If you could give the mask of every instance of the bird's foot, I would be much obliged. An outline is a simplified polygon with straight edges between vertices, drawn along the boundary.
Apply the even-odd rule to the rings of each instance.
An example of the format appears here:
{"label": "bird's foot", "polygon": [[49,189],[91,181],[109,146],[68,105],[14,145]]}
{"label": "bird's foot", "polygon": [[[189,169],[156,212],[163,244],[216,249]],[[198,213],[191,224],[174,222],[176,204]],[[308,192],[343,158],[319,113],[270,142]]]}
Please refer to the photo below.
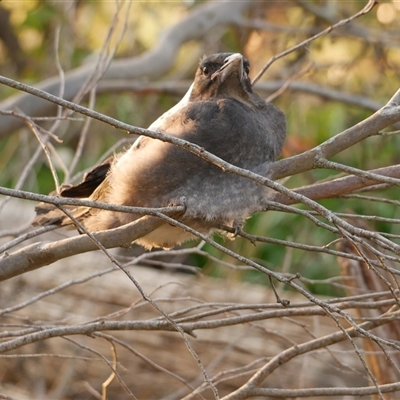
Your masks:
{"label": "bird's foot", "polygon": [[180,205],[184,207],[183,211],[182,212],[183,214],[186,213],[187,209],[187,200],[185,196],[181,196],[179,200],[180,201]]}
{"label": "bird's foot", "polygon": [[243,221],[234,221],[232,225],[233,226],[226,225],[222,223],[219,224],[215,227],[220,230],[227,232],[227,237],[232,240],[243,233],[242,226],[243,228]]}
{"label": "bird's foot", "polygon": [[187,200],[185,196],[181,196],[178,200],[171,200],[168,205],[168,207],[183,207],[183,210],[177,212],[178,215],[183,215],[186,213],[187,209]]}
{"label": "bird's foot", "polygon": [[232,226],[234,230],[233,235],[232,233],[232,238],[234,238],[241,234],[242,233],[243,223],[244,225],[243,221],[234,221]]}

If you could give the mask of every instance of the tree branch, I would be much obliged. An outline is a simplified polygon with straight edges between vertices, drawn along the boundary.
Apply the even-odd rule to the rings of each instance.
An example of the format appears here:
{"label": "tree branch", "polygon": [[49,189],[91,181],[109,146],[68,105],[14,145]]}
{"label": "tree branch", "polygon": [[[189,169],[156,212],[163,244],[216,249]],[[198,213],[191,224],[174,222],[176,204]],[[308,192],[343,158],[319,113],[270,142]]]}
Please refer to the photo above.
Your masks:
{"label": "tree branch", "polygon": [[[76,335],[80,334],[87,335],[96,332],[111,330],[119,331],[123,330],[166,331],[176,331],[176,329],[168,320],[161,317],[147,320],[111,321],[104,320],[97,322],[58,327],[50,326],[37,327],[39,331],[23,335],[16,339],[13,339],[6,342],[0,343],[0,353],[6,352],[23,346],[27,344],[54,337],[68,335]],[[239,325],[239,324],[285,316],[305,315],[304,310],[288,308],[288,309],[271,310],[259,313],[252,313],[245,315],[214,319],[212,320],[199,320],[191,322],[180,322],[178,326],[186,333],[191,333],[197,330],[208,329],[214,329],[219,327]],[[288,361],[286,354],[290,354],[291,358],[298,356],[307,352],[337,343],[346,339],[347,335],[343,332],[339,331],[327,335],[289,348],[285,350],[265,365],[263,369],[271,373],[278,363],[284,359]],[[379,326],[389,323],[391,319],[380,318],[376,320],[362,323],[357,327],[360,329],[349,328],[345,332],[352,337],[360,336],[359,330],[368,331]],[[322,315],[326,313],[319,307],[312,307],[312,310],[306,312],[306,315]],[[399,313],[395,313],[392,318],[396,318]],[[394,344],[394,348],[400,348],[398,345]]]}
{"label": "tree branch", "polygon": [[278,161],[272,165],[270,176],[274,180],[289,176],[310,170],[316,167],[316,161],[321,158],[328,159],[348,148],[365,139],[376,134],[383,129],[400,121],[400,88],[386,105],[366,119],[340,133],[314,148],[304,153]]}
{"label": "tree branch", "polygon": [[374,0],[369,0],[365,7],[357,13],[348,18],[340,20],[340,21],[330,26],[321,32],[307,39],[300,43],[277,55],[271,58],[253,80],[252,82],[253,86],[271,65],[277,60],[293,52],[306,46],[315,40],[319,38],[328,34],[334,30],[347,24],[357,18],[370,12],[377,2]]}
{"label": "tree branch", "polygon": [[[378,102],[365,97],[365,96],[348,93],[313,83],[293,80],[289,82],[282,80],[276,80],[272,81],[266,81],[258,82],[255,87],[256,91],[265,97],[267,93],[276,92],[286,84],[286,91],[290,91],[311,94],[326,99],[364,108],[374,112],[381,108],[382,104]],[[181,97],[186,93],[192,82],[193,81],[181,81],[145,82],[138,80],[130,80],[115,79],[111,80],[101,80],[98,84],[96,88],[97,93],[113,93],[132,92],[143,95],[152,94],[167,94]]]}
{"label": "tree branch", "polygon": [[258,396],[272,398],[282,398],[286,399],[293,398],[306,398],[315,397],[338,396],[363,396],[372,395],[380,393],[392,393],[400,390],[400,383],[394,383],[390,384],[381,384],[378,389],[374,386],[360,387],[328,387],[297,389],[254,388],[251,392],[251,397]]}
{"label": "tree branch", "polygon": [[[354,235],[372,239],[385,248],[400,254],[399,246],[376,233],[354,227],[336,216],[331,212],[312,200],[286,188],[270,179],[242,169],[232,165],[206,151],[198,146],[178,138],[136,127],[126,124],[97,112],[75,104],[26,85],[14,81],[4,77],[0,77],[0,81],[48,100],[60,105],[132,133],[141,134],[177,145],[189,151],[229,172],[248,178],[273,189],[296,202],[300,202],[307,205],[330,221]],[[315,167],[321,158],[328,158],[338,153],[360,141],[376,133],[395,122],[400,121],[400,109],[399,105],[400,95],[400,89],[384,107],[367,119],[337,135],[313,149],[307,152],[272,164],[270,176],[274,179],[305,171]],[[39,264],[44,265],[55,261],[48,248],[48,258],[41,259],[45,248],[40,248],[41,252]],[[25,271],[27,265],[22,263],[22,252],[17,255],[13,254],[18,261],[14,266],[19,271]],[[77,247],[83,251],[89,251],[95,248],[92,242],[88,248],[86,242],[82,247]],[[12,268],[8,268],[4,276],[16,276],[11,273]],[[132,236],[131,241],[121,241],[119,245],[133,241],[140,236]],[[29,249],[31,257],[36,250],[30,245]],[[12,263],[10,258],[6,264],[3,257],[3,265]],[[60,256],[64,257],[68,254],[61,251]],[[116,241],[113,240],[111,245],[104,245],[114,247]]]}
{"label": "tree branch", "polygon": [[[359,176],[352,175],[330,180],[295,189],[293,191],[314,200],[318,200],[337,197],[356,192],[357,190],[367,188],[376,184],[375,180],[366,179]],[[368,172],[384,177],[388,177],[400,179],[400,165],[391,166],[377,169]],[[275,193],[271,198],[271,200],[287,205],[295,204],[295,200],[279,193]]]}
{"label": "tree branch", "polygon": [[[169,71],[182,44],[188,41],[202,38],[214,28],[239,23],[242,18],[242,14],[256,2],[253,0],[249,0],[245,2],[233,2],[229,1],[211,2],[197,7],[184,18],[165,30],[156,46],[140,56],[112,61],[108,69],[101,79],[134,79],[141,78],[156,79]],[[54,108],[52,104],[36,98],[32,102],[32,96],[25,94],[17,94],[0,103],[0,109],[7,110],[21,110],[24,114],[34,117],[52,114]],[[65,74],[65,83],[64,98],[71,101],[85,82],[94,73],[95,64],[86,64]],[[4,136],[17,129],[22,128],[22,122],[10,116],[0,116],[0,137]],[[59,77],[53,77],[39,83],[36,87],[51,94],[58,94],[60,82]]]}
{"label": "tree branch", "polygon": [[[10,255],[6,253],[0,260],[0,281],[7,279],[52,263],[64,258],[98,249],[95,243],[86,235],[81,235],[54,242],[46,242],[34,243],[19,250]],[[94,233],[93,234],[102,244],[106,248],[111,248],[124,246],[128,246],[135,240],[151,232],[164,223],[161,219],[150,216],[145,216],[138,220],[126,225],[111,230]]]}
{"label": "tree branch", "polygon": [[[310,352],[310,351],[327,347],[344,340],[348,337],[355,337],[359,336],[358,330],[353,327],[345,330],[332,333],[301,344],[297,344],[281,352],[274,357],[259,370],[240,388],[226,396],[220,400],[232,400],[245,399],[251,395],[253,395],[253,391],[257,392],[259,386],[265,378],[283,364],[300,355]],[[364,330],[370,330],[383,324],[385,320],[383,318],[362,323],[358,327]]]}

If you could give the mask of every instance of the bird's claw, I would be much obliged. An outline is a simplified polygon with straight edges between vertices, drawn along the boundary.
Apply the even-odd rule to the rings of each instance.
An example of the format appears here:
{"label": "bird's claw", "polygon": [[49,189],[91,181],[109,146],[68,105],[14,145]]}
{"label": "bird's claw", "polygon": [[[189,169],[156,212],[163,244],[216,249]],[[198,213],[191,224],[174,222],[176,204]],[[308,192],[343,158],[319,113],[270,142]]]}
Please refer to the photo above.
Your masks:
{"label": "bird's claw", "polygon": [[183,214],[186,213],[187,209],[187,200],[185,196],[181,196],[179,200],[180,202],[180,204],[179,205],[184,207],[184,208],[182,212]]}
{"label": "bird's claw", "polygon": [[234,238],[238,236],[242,232],[243,222],[239,221],[235,221],[233,224],[234,231],[232,235],[232,238]]}
{"label": "bird's claw", "polygon": [[180,213],[178,214],[185,214],[187,210],[187,200],[185,196],[181,196],[178,201],[172,200],[168,205],[168,207],[175,207],[179,206],[183,207],[183,210],[178,212]]}

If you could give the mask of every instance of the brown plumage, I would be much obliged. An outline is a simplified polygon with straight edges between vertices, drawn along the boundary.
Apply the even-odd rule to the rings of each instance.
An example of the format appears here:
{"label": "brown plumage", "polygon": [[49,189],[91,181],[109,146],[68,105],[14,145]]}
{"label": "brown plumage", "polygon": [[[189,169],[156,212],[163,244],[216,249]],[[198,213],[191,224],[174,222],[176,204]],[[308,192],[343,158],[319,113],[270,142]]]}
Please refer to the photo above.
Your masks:
{"label": "brown plumage", "polygon": [[[102,164],[86,175],[81,184],[64,189],[60,195],[64,197],[86,197],[90,199],[115,204],[142,207],[161,207],[181,203],[181,199],[185,198],[187,210],[179,220],[205,234],[209,234],[221,224],[232,226],[240,225],[251,213],[259,211],[268,192],[267,188],[252,181],[226,172],[191,153],[179,147],[157,140],[142,136],[125,152]],[[250,64],[241,54],[219,53],[205,58],[201,61],[192,86],[181,101],[152,124],[149,129],[178,137],[199,145],[208,151],[236,166],[247,169],[264,176],[268,174],[269,164],[279,156],[284,143],[286,127],[284,114],[274,106],[265,102],[253,91],[248,74]],[[80,208],[73,212],[88,230],[97,231],[116,227],[138,219],[138,215],[95,209]],[[170,248],[194,237],[179,228],[166,224],[135,242],[147,248],[157,247]],[[38,205],[35,225],[54,223],[64,225],[72,222],[57,210]]]}

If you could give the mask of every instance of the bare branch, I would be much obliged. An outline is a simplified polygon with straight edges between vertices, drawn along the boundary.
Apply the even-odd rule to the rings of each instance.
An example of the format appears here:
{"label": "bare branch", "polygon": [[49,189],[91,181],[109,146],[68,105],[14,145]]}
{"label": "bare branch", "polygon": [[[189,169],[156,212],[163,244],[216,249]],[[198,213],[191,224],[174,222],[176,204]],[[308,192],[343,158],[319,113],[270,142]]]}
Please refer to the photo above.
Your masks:
{"label": "bare branch", "polygon": [[[69,238],[52,243],[35,243],[15,252],[11,255],[6,253],[0,260],[0,280],[4,280],[52,263],[63,258],[68,257],[74,254],[79,254],[90,251],[97,250],[97,245],[87,236],[83,235]],[[142,217],[141,219],[122,227],[116,228],[110,231],[106,231],[93,234],[102,244],[106,248],[120,247],[122,245],[128,246],[136,239],[143,236],[152,231],[161,225],[163,221],[155,217]]]}
{"label": "bare branch", "polygon": [[[359,142],[371,136],[376,134],[383,129],[400,121],[400,89],[390,100],[387,104],[371,116],[363,121],[328,140],[315,148],[299,155],[281,160],[273,164],[271,167],[270,175],[271,179],[278,179],[298,173],[306,171],[316,167],[316,160],[322,157],[328,159],[333,156]],[[177,145],[211,162],[220,167],[244,176],[238,172],[241,169],[229,168],[229,164],[205,151],[198,146],[181,139],[160,133],[129,125],[107,116],[84,107],[59,98],[43,91],[1,76],[0,77],[0,83],[2,83],[42,98],[72,110],[91,117],[115,127],[134,134],[147,136]]]}
{"label": "bare branch", "polygon": [[[136,57],[112,61],[108,69],[104,74],[102,79],[124,79],[148,78],[155,79],[166,73],[172,67],[180,47],[185,42],[201,38],[214,28],[234,24],[242,19],[242,14],[256,2],[252,0],[244,2],[233,2],[228,1],[214,2],[197,7],[183,19],[164,31],[157,45],[146,53]],[[24,94],[19,94],[0,103],[0,109],[7,110],[20,109],[26,114],[32,117],[51,114],[54,107],[50,103],[37,99],[33,102],[31,96]],[[65,85],[64,98],[71,101],[89,77],[93,75],[93,71],[96,65],[87,64],[65,74]],[[21,121],[13,118],[2,116],[0,120],[0,138],[21,127]],[[58,77],[48,78],[37,87],[51,94],[58,94],[60,82]]]}
{"label": "bare branch", "polygon": [[[253,395],[253,390],[259,387],[263,380],[281,365],[300,355],[307,353],[312,349],[322,348],[339,342],[347,338],[347,335],[354,337],[358,335],[358,329],[353,327],[342,332],[338,332],[319,338],[289,348],[282,352],[267,363],[250,379],[242,387],[223,398],[223,400],[230,400],[243,399]],[[372,329],[377,321],[371,321],[358,325],[364,330],[368,330]]]}
{"label": "bare branch", "polygon": [[281,160],[275,163],[272,167],[270,175],[272,179],[278,179],[312,169],[316,167],[316,160],[322,157],[328,159],[359,142],[367,138],[376,134],[385,128],[400,121],[400,91],[399,89],[386,105],[371,116],[364,120],[340,133],[318,146],[306,152],[299,155]]}
{"label": "bare branch", "polygon": [[[296,189],[294,191],[316,201],[317,200],[338,197],[355,192],[361,189],[365,189],[375,185],[377,180],[365,179],[364,177],[353,175],[338,178]],[[369,172],[373,174],[368,176],[378,175],[379,176],[400,179],[400,165],[394,165],[388,167],[380,168]],[[276,202],[287,205],[294,204],[294,200],[278,193],[271,198]]]}
{"label": "bare branch", "polygon": [[370,12],[377,2],[374,0],[369,0],[366,6],[362,10],[348,18],[342,20],[327,28],[323,31],[300,43],[277,55],[271,58],[268,62],[257,75],[252,82],[253,86],[271,65],[277,60],[297,50],[306,46],[313,41],[323,36],[328,34],[334,30],[352,21],[357,18]]}
{"label": "bare branch", "polygon": [[[266,97],[268,93],[275,92],[281,89],[283,85],[287,85],[286,91],[305,93],[311,94],[322,98],[360,107],[374,112],[381,108],[382,104],[364,96],[348,93],[314,83],[294,80],[289,82],[281,80],[256,82],[255,90]],[[111,80],[104,80],[100,81],[97,87],[97,94],[131,92],[142,95],[155,94],[167,94],[176,96],[180,98],[186,93],[192,82],[190,81],[181,81],[145,82],[138,80],[130,80],[115,79]]]}
{"label": "bare branch", "polygon": [[380,393],[390,393],[397,392],[400,388],[400,383],[394,383],[392,384],[383,384],[376,388],[375,386],[363,387],[334,388],[330,387],[323,388],[301,389],[294,390],[276,389],[272,389],[256,388],[251,391],[251,396],[266,396],[276,398],[302,398],[306,397],[306,398],[322,396],[326,397],[331,396],[363,396],[372,395]]}

